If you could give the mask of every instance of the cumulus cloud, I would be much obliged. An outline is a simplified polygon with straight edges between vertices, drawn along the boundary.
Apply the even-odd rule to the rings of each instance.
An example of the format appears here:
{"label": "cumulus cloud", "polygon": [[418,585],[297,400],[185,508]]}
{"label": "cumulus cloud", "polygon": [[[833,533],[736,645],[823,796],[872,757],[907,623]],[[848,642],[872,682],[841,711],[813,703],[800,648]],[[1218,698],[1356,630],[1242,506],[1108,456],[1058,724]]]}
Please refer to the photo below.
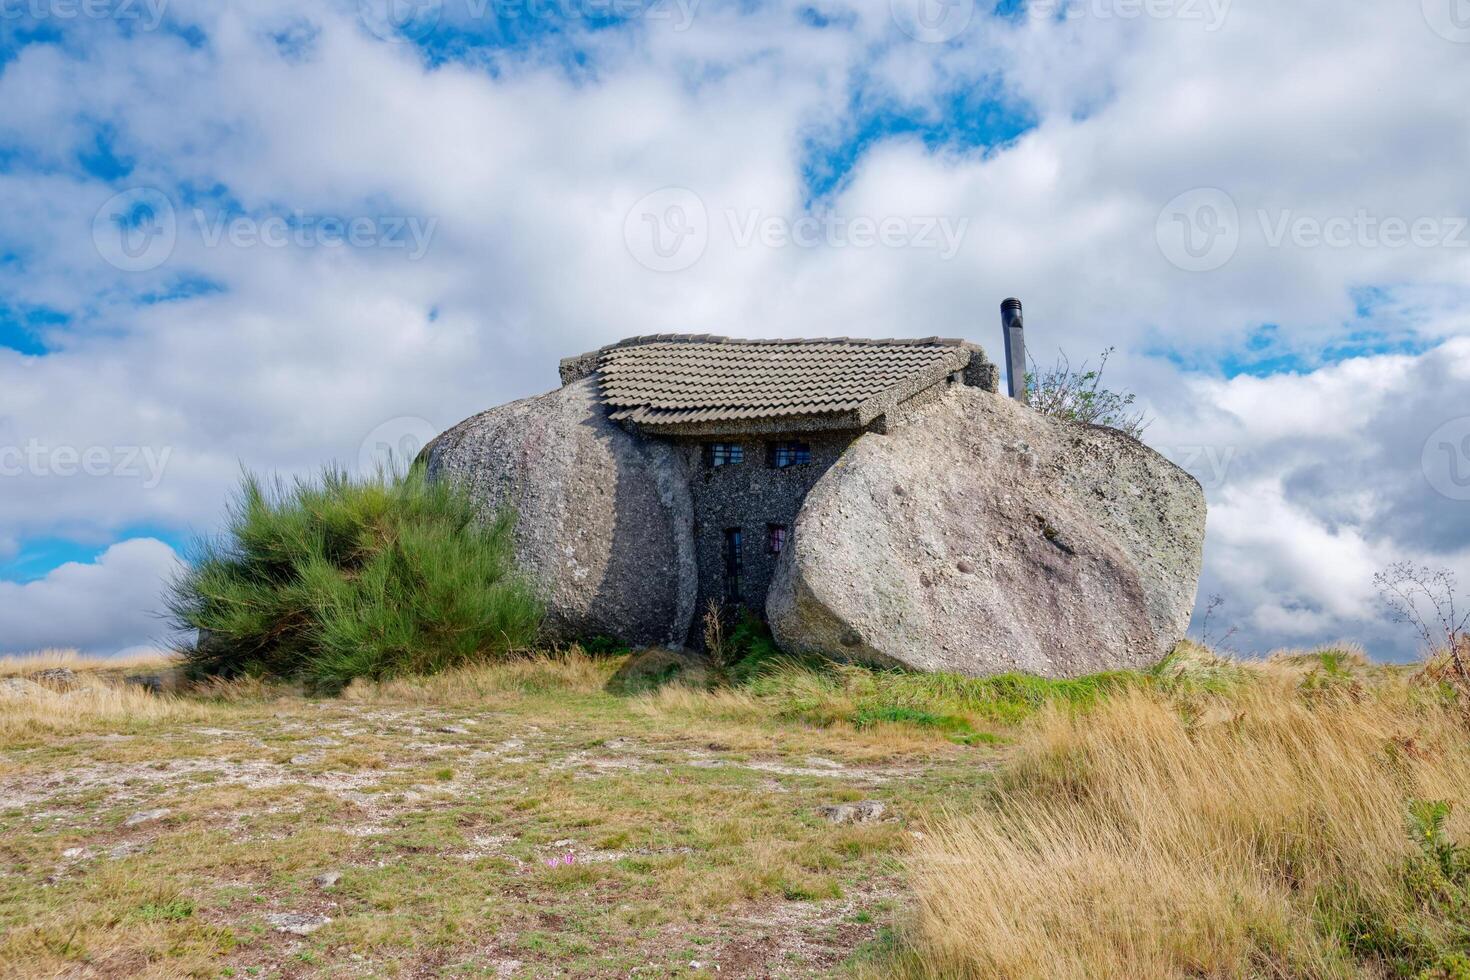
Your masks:
{"label": "cumulus cloud", "polygon": [[168,545],[154,539],[138,538],[113,544],[92,563],[65,563],[37,581],[24,583],[0,582],[0,648],[17,653],[47,648],[76,649],[89,653],[110,654],[132,647],[157,647],[167,643],[169,630],[156,614],[164,587],[178,566],[178,557]]}
{"label": "cumulus cloud", "polygon": [[1459,338],[1421,356],[1364,357],[1310,373],[1189,382],[1191,411],[1158,420],[1149,440],[1201,479],[1211,503],[1205,591],[1229,600],[1220,615],[1241,629],[1239,642],[1247,649],[1355,638],[1383,655],[1404,658],[1416,653],[1412,632],[1385,622],[1372,582],[1374,573],[1403,558],[1455,571],[1470,586],[1470,408],[1463,396],[1470,378],[1470,339]]}
{"label": "cumulus cloud", "polygon": [[[1470,213],[1461,167],[1470,87],[1463,47],[1437,33],[1416,4],[1227,2],[1135,5],[1098,0],[1034,3],[994,17],[980,7],[943,43],[923,43],[889,1],[668,6],[611,28],[476,16],[503,6],[444,0],[439,31],[422,46],[384,39],[359,17],[360,4],[176,0],[161,31],[76,19],[0,55],[0,294],[10,308],[42,310],[43,357],[0,348],[0,446],[42,453],[2,479],[0,552],[42,535],[120,536],[132,527],[209,530],[241,466],[302,474],[331,459],[354,463],[385,442],[402,447],[487,406],[553,386],[557,358],[631,334],[682,330],[740,335],[947,334],[995,346],[1000,298],[1023,296],[1034,348],[1082,356],[1117,345],[1109,373],[1145,396],[1157,421],[1148,438],[1181,460],[1192,452],[1229,473],[1209,488],[1213,506],[1206,588],[1226,592],[1259,646],[1372,633],[1371,566],[1404,555],[1456,561],[1464,552],[1464,504],[1415,489],[1426,422],[1458,412],[1470,322],[1470,251],[1453,241],[1455,216]],[[110,222],[120,191],[161,192],[175,230],[159,263],[119,261]],[[650,235],[694,228],[698,256],[655,260]],[[1384,220],[1434,219],[1438,241],[1387,242]],[[859,223],[897,222],[892,240],[858,244]],[[1205,252],[1204,264],[1166,236],[1177,220]],[[56,461],[89,456],[107,463],[61,474]],[[358,244],[342,244],[352,221],[368,222]],[[650,196],[680,209],[639,213]],[[124,455],[161,466],[122,467]]]}

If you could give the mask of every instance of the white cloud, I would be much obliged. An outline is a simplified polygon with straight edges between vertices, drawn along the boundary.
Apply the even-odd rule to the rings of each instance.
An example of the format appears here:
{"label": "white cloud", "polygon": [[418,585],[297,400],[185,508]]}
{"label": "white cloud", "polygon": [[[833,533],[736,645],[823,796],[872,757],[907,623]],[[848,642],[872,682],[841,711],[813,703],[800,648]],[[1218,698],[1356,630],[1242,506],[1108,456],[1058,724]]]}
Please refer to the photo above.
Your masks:
{"label": "white cloud", "polygon": [[[198,22],[209,42],[196,50],[172,32],[119,32],[90,23],[65,44],[29,45],[0,70],[0,146],[16,149],[0,176],[0,257],[0,288],[12,303],[48,305],[76,316],[43,359],[0,350],[0,445],[168,452],[161,480],[28,471],[5,481],[0,524],[11,543],[42,534],[115,534],[132,525],[212,528],[240,465],[302,473],[328,459],[357,460],[361,442],[390,419],[423,418],[438,426],[554,384],[557,357],[639,332],[954,334],[995,346],[1000,298],[1023,296],[1035,349],[1083,355],[1118,345],[1110,374],[1148,396],[1157,444],[1234,451],[1214,497],[1207,583],[1227,592],[1262,644],[1369,629],[1371,565],[1398,555],[1459,556],[1465,520],[1408,490],[1419,420],[1456,411],[1459,353],[1375,357],[1302,376],[1202,380],[1145,353],[1159,349],[1204,362],[1269,323],[1282,350],[1311,360],[1348,332],[1432,341],[1470,333],[1470,249],[1270,246],[1259,217],[1438,217],[1470,214],[1462,171],[1470,87],[1463,49],[1430,31],[1417,5],[1235,0],[1218,23],[1109,17],[1106,0],[1087,0],[1063,20],[976,18],[953,45],[913,43],[892,24],[888,0],[818,5],[842,27],[805,28],[796,3],[698,7],[686,31],[656,21],[579,36],[587,66],[567,71],[564,39],[429,66],[410,45],[379,42],[356,19],[357,4],[180,2],[169,13]],[[730,221],[801,217],[806,146],[860,130],[852,105],[941,120],[960,95],[996,86],[1034,111],[1038,125],[1009,148],[972,152],[901,136],[876,141],[825,207],[843,217],[965,220],[960,252],[947,262],[930,249],[740,246]],[[417,218],[435,223],[428,251],[418,262],[390,249],[209,247],[193,221],[192,208],[257,217],[278,214]],[[181,233],[171,260],[150,273],[123,273],[101,261],[91,237],[96,209],[126,185],[159,186],[175,198]],[[693,189],[711,218],[704,256],[683,272],[656,273],[633,261],[623,235],[630,205],[668,185]],[[1196,187],[1224,188],[1237,204],[1239,245],[1224,268],[1195,274],[1170,265],[1154,236],[1161,207]],[[76,167],[101,122],[135,170],[122,182],[91,178]],[[305,51],[285,58],[271,35],[306,21],[317,31]],[[182,276],[224,289],[162,304],[137,301],[178,287]],[[1357,316],[1363,287],[1378,288],[1367,317]]]}
{"label": "white cloud", "polygon": [[[1205,593],[1217,592],[1230,601],[1221,613],[1235,618],[1244,646],[1255,648],[1346,638],[1360,639],[1381,655],[1401,657],[1414,653],[1412,632],[1385,624],[1372,582],[1373,574],[1401,558],[1453,569],[1470,588],[1470,455],[1458,439],[1470,436],[1470,405],[1464,400],[1464,379],[1470,370],[1470,339],[1458,339],[1420,357],[1386,356],[1358,359],[1308,374],[1189,383],[1190,413],[1159,419],[1148,440],[1194,473],[1204,485],[1211,504]],[[1451,425],[1456,439],[1443,435]]]}
{"label": "white cloud", "polygon": [[92,653],[110,654],[129,647],[156,647],[167,642],[170,630],[156,615],[164,587],[178,566],[178,558],[169,546],[155,539],[135,538],[112,545],[92,563],[65,563],[38,580],[26,583],[0,582],[0,649],[17,653],[49,648],[73,648]]}

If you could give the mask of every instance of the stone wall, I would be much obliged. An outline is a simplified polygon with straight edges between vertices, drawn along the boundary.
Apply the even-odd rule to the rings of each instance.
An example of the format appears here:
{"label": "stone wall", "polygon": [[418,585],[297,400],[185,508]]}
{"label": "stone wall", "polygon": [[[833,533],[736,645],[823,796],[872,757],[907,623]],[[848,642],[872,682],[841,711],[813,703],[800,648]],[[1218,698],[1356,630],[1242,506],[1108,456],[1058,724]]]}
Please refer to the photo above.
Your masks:
{"label": "stone wall", "polygon": [[[805,432],[794,436],[737,436],[679,439],[675,443],[688,476],[694,511],[694,537],[699,586],[691,642],[701,643],[703,617],[710,601],[723,602],[725,581],[725,530],[736,527],[743,529],[742,605],[764,617],[766,596],[777,559],[768,549],[768,525],[779,524],[787,528],[789,548],[798,512],[808,492],[860,432]],[[811,447],[811,462],[777,470],[768,462],[768,444],[783,441],[803,441]],[[704,445],[716,442],[736,442],[744,448],[744,462],[711,468],[704,461]]]}

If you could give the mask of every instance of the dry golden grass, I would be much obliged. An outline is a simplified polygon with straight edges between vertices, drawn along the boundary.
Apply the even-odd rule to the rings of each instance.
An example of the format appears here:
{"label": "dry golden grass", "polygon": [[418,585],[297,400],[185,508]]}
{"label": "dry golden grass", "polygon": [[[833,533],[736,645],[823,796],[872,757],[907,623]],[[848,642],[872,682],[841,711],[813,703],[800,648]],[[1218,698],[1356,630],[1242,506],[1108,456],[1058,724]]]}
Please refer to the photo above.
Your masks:
{"label": "dry golden grass", "polygon": [[0,741],[7,742],[42,734],[63,734],[118,725],[134,726],[166,721],[208,721],[218,713],[218,707],[205,702],[152,693],[140,687],[125,686],[82,675],[74,687],[63,691],[37,684],[22,691],[8,689],[0,683]]}
{"label": "dry golden grass", "polygon": [[[45,735],[58,735],[177,722],[202,722],[218,718],[223,702],[258,700],[281,693],[273,686],[249,679],[201,685],[187,694],[157,693],[123,681],[124,674],[165,672],[179,665],[176,655],[162,651],[119,657],[84,656],[73,650],[49,650],[0,658],[0,746]],[[65,668],[75,675],[66,681],[33,677],[40,672]]]}
{"label": "dry golden grass", "polygon": [[[1234,676],[1219,694],[1190,683],[1120,691],[1086,712],[1049,707],[1022,731],[992,795],[968,813],[951,817],[917,851],[910,862],[918,911],[892,972],[911,977],[959,977],[1382,976],[1407,966],[1447,977],[1470,962],[1455,958],[1465,938],[1446,912],[1424,908],[1426,891],[1406,885],[1406,866],[1419,851],[1409,832],[1409,809],[1415,800],[1448,801],[1458,809],[1470,801],[1470,747],[1462,721],[1443,695],[1394,670],[1371,668],[1351,651],[1345,655],[1281,655],[1258,667],[1224,665]],[[1449,825],[1451,839],[1465,826],[1461,818]]]}
{"label": "dry golden grass", "polygon": [[345,700],[424,704],[456,703],[492,695],[540,694],[555,692],[593,694],[602,692],[621,660],[591,657],[575,645],[568,651],[543,653],[528,657],[462,667],[429,676],[415,676],[377,682],[361,679],[354,680],[343,693]]}
{"label": "dry golden grass", "polygon": [[49,649],[31,653],[0,656],[0,677],[23,676],[43,670],[65,668],[78,673],[123,672],[162,670],[178,664],[178,656],[170,652],[159,650],[118,657],[86,656],[75,650]]}

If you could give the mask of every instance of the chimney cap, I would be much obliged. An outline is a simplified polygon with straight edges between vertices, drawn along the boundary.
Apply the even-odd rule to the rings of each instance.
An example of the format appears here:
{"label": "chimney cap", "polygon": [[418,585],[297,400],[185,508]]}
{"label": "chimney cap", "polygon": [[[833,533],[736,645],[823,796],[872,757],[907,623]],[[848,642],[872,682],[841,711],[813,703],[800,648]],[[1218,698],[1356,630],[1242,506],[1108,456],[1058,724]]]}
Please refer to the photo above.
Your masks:
{"label": "chimney cap", "polygon": [[1002,311],[1008,312],[1013,310],[1018,312],[1022,310],[1022,303],[1018,298],[1012,297],[1004,300],[1001,305]]}

